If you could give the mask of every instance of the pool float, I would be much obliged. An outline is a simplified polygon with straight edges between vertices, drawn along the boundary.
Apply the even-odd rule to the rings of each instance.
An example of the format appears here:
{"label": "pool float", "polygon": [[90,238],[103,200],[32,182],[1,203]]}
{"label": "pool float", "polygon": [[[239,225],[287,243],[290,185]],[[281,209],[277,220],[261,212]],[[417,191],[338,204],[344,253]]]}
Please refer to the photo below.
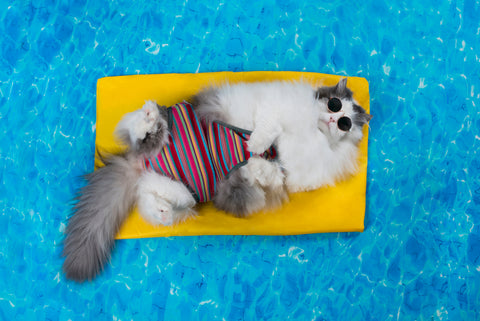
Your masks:
{"label": "pool float", "polygon": [[[210,203],[198,205],[198,216],[176,226],[153,226],[144,221],[135,209],[123,225],[117,235],[117,239],[175,236],[208,235],[290,235],[335,232],[362,232],[364,227],[366,192],[368,129],[365,125],[363,139],[360,144],[359,167],[357,174],[331,187],[326,187],[310,192],[290,194],[290,200],[279,209],[257,213],[245,218],[237,218],[218,210]],[[302,79],[315,85],[335,85],[342,76],[305,72],[262,72],[223,72],[188,74],[162,74],[107,77],[99,79],[97,85],[97,104],[96,147],[100,150],[112,151],[122,148],[113,136],[114,128],[124,114],[139,108],[148,100],[155,100],[158,104],[170,106],[189,98],[199,90],[207,86],[227,82],[246,82],[280,80],[297,80]],[[357,102],[369,112],[369,92],[367,79],[349,76],[348,84]],[[101,164],[96,158],[95,165]]]}

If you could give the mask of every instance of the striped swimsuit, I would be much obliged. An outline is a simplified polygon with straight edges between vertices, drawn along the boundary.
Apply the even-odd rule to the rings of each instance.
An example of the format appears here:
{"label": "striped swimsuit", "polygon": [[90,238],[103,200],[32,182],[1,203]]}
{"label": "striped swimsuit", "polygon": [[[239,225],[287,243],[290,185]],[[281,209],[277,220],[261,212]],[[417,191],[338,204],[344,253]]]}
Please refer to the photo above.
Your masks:
{"label": "striped swimsuit", "polygon": [[[248,151],[247,144],[251,132],[216,121],[210,123],[200,122],[191,105],[187,101],[168,108],[169,141],[159,154],[153,157],[144,159],[144,168],[153,170],[161,174],[184,183],[198,202],[207,202],[213,198],[219,181],[227,177],[230,172],[244,165],[254,154]],[[273,159],[277,156],[275,149],[271,147],[260,156],[267,159]]]}

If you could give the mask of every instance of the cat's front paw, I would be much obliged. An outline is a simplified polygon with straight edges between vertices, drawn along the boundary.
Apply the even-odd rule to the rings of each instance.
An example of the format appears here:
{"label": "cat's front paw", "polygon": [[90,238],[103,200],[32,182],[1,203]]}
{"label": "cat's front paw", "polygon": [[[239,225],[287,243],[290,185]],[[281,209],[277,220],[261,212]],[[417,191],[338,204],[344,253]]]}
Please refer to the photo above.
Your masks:
{"label": "cat's front paw", "polygon": [[256,155],[260,155],[266,151],[270,146],[271,145],[270,141],[265,139],[263,140],[254,135],[253,134],[247,142],[247,145],[248,151]]}

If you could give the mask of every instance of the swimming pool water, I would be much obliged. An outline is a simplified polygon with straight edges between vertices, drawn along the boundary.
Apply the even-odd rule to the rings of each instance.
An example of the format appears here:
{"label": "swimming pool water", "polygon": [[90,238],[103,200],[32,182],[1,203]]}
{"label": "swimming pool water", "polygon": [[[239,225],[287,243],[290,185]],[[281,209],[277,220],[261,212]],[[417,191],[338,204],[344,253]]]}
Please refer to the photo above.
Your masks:
{"label": "swimming pool water", "polygon": [[[401,1],[389,4],[373,0],[352,3],[297,1],[147,1],[143,2],[63,1],[0,1],[0,122],[0,320],[76,320],[80,319],[113,320],[480,320],[480,133],[479,101],[480,95],[480,3],[476,1]],[[372,120],[370,124],[369,157],[365,232],[276,237],[246,236],[198,236],[118,241],[111,263],[103,274],[90,283],[76,284],[66,280],[61,272],[62,235],[74,193],[83,183],[78,177],[93,169],[96,82],[99,77],[134,74],[270,70],[307,71],[366,77],[370,84]]]}

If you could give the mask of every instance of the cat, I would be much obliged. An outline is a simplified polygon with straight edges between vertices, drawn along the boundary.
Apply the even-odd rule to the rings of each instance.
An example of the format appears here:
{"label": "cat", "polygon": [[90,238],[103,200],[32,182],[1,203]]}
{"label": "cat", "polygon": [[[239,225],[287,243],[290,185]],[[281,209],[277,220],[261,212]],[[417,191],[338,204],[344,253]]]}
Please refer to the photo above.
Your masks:
{"label": "cat", "polygon": [[[357,169],[358,145],[362,138],[362,128],[372,118],[353,98],[353,93],[347,86],[347,78],[343,78],[335,86],[315,88],[304,82],[288,82],[284,81],[226,84],[205,89],[191,98],[191,104],[184,102],[168,108],[149,101],[140,109],[125,115],[116,127],[115,134],[127,147],[125,152],[101,157],[105,166],[85,176],[88,184],[79,191],[72,215],[67,225],[63,254],[65,258],[63,268],[68,278],[78,281],[90,280],[98,274],[109,259],[115,236],[120,226],[135,205],[144,219],[154,225],[168,225],[177,224],[195,215],[194,208],[198,201],[212,200],[215,206],[238,217],[243,217],[264,209],[279,206],[288,199],[288,193],[311,190],[337,182],[355,173]],[[183,133],[182,124],[194,131],[206,130],[205,135],[196,142],[179,143],[173,140]],[[223,150],[232,141],[235,151],[225,152],[231,156],[225,157],[215,152],[198,152],[202,148],[212,150],[216,147]],[[210,166],[202,167],[201,163],[188,157],[188,145],[193,153],[201,154]],[[192,172],[193,165],[182,163],[181,159],[195,163],[199,169],[197,173]],[[178,159],[178,164],[168,168],[171,159]],[[212,132],[224,133],[225,137],[215,138]],[[213,181],[213,185],[205,183],[200,176],[208,180]],[[179,118],[181,114],[190,115],[188,119]],[[190,184],[197,179],[201,187]]]}

